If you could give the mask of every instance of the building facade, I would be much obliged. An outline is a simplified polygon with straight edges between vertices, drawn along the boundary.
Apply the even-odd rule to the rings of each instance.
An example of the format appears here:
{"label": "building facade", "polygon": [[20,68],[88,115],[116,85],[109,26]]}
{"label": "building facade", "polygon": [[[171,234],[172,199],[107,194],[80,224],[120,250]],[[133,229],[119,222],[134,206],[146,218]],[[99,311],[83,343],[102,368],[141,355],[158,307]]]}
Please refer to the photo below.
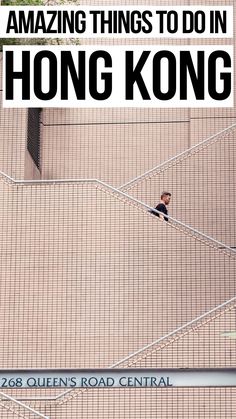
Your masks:
{"label": "building facade", "polygon": [[[65,109],[9,109],[0,107],[0,221],[1,229],[0,256],[1,288],[0,369],[151,368],[235,368],[235,309],[236,305],[235,260],[235,199],[236,108],[168,109],[159,108]],[[0,389],[0,417],[5,419],[47,417],[51,419],[149,419],[156,418],[227,419],[235,417],[236,391],[233,387],[85,389]],[[168,223],[149,213],[148,208],[157,205],[162,189],[172,192]],[[196,40],[135,39],[135,45],[196,45]],[[86,39],[82,43],[100,45],[131,44],[130,40]],[[160,1],[157,5],[204,5],[205,1],[172,1]],[[201,40],[201,44],[235,44],[235,38],[226,40]],[[233,1],[210,0],[209,5],[233,5]],[[136,5],[156,5],[156,3],[137,1]],[[96,4],[84,0],[81,5]],[[99,0],[98,6],[110,4]],[[119,0],[116,5],[128,4]]]}

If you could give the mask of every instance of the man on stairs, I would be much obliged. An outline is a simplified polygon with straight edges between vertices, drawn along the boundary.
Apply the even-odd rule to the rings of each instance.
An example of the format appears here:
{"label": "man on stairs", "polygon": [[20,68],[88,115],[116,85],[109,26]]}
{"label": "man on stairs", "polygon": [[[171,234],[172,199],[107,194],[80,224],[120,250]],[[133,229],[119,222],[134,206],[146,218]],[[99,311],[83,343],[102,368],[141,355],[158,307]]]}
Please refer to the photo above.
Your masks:
{"label": "man on stairs", "polygon": [[156,212],[152,212],[153,214],[158,216],[159,217],[163,220],[168,221],[168,217],[164,216],[167,215],[168,215],[168,213],[167,206],[169,205],[171,197],[171,193],[166,191],[163,191],[161,195],[161,199],[159,204],[157,205],[155,209],[159,211],[165,215],[154,213]]}

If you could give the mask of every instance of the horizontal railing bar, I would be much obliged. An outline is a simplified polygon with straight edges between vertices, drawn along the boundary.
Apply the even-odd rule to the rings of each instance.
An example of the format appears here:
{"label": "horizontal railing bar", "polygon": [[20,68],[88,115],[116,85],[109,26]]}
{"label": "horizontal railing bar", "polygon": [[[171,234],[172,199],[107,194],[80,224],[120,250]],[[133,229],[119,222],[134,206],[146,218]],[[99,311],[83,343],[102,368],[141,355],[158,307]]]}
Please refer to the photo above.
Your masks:
{"label": "horizontal railing bar", "polygon": [[[153,208],[123,191],[112,186],[100,180],[96,179],[65,179],[43,180],[14,180],[4,173],[0,171],[0,175],[4,176],[11,180],[15,185],[28,185],[33,184],[31,185],[38,184],[51,184],[74,183],[96,183],[101,185],[117,194],[122,196],[126,198],[127,200],[132,201],[146,209],[155,213],[163,216],[163,213]],[[225,244],[209,236],[204,233],[199,231],[188,225],[168,215],[168,220],[172,221],[175,224],[185,228],[190,231],[196,235],[203,237],[208,241],[214,243],[218,249],[225,249],[232,253],[236,253],[236,249]]]}

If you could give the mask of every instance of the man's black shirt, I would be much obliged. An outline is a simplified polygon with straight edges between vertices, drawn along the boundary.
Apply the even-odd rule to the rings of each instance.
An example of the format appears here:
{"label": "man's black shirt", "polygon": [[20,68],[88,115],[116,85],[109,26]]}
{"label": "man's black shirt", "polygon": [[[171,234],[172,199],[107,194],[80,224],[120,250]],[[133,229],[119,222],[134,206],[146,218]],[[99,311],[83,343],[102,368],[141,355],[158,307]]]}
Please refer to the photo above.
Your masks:
{"label": "man's black shirt", "polygon": [[[167,206],[166,208],[165,204],[161,203],[159,203],[156,207],[155,209],[165,214],[166,215],[168,215]],[[164,220],[167,221],[168,221],[168,217],[164,217]],[[159,217],[161,215],[153,213]]]}

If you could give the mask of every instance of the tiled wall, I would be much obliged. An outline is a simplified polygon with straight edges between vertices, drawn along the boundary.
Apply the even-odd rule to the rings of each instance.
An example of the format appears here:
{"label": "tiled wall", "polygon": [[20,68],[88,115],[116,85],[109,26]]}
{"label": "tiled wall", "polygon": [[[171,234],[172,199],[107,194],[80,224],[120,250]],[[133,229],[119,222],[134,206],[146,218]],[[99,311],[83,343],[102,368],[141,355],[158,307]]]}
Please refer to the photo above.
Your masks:
{"label": "tiled wall", "polygon": [[[2,235],[0,251],[1,257],[1,316],[0,363],[4,368],[34,368],[107,367],[214,307],[235,295],[235,260],[183,233],[167,223],[153,217],[121,196],[115,195],[108,189],[95,183],[53,184],[23,186],[7,184],[3,178],[0,183],[1,205],[0,219]],[[76,418],[80,409],[88,409],[82,416],[89,419],[101,408],[101,417],[108,417],[106,411],[108,407],[104,399],[106,391],[101,393],[101,407],[97,406],[95,389],[93,406],[89,406],[85,395],[81,408],[80,397],[76,403],[68,401],[62,409],[58,406],[50,408],[52,418],[64,417]],[[131,405],[135,404],[134,411],[148,402],[151,391],[145,390],[143,399],[138,402],[138,391],[132,399],[127,399],[127,415],[132,418]],[[217,328],[211,328],[212,337],[205,335],[205,350],[210,350],[209,342],[216,346],[219,339]],[[220,354],[221,366],[232,365],[233,359],[230,351],[226,353],[223,345]],[[172,359],[180,365],[183,361],[183,353],[174,347]],[[226,317],[219,331],[223,332],[232,326],[232,317]],[[163,352],[161,366],[168,366],[170,355]],[[109,406],[116,402],[115,395],[121,393],[121,401],[129,395],[116,391]],[[121,407],[116,406],[112,417],[120,417]],[[216,348],[211,362],[217,363],[219,353]],[[41,411],[47,411],[49,405],[45,403],[40,406]],[[192,365],[192,359],[185,357],[184,364]],[[153,413],[157,414],[158,405],[153,405]],[[147,407],[145,418],[149,418],[149,411]],[[30,394],[22,392],[22,397]],[[165,404],[163,412],[169,408]],[[190,342],[186,350],[191,348]]]}
{"label": "tiled wall", "polygon": [[[234,296],[235,292],[235,260],[215,248],[210,247],[154,217],[103,187],[95,183],[34,184],[27,186],[8,184],[4,177],[0,181],[0,221],[1,231],[0,254],[1,277],[0,308],[0,368],[34,368],[107,367]],[[44,109],[42,117],[41,144],[42,177],[46,179],[65,178],[98,178],[114,185],[119,186],[235,122],[235,109],[165,109]],[[161,189],[170,189],[173,194],[170,214],[233,246],[235,238],[235,182],[235,134],[226,139],[218,142],[159,175],[139,183],[128,192],[151,205],[157,203]],[[234,419],[235,393],[234,388],[202,389],[142,389],[75,391],[56,402],[25,402],[54,419],[137,419],[168,418]],[[173,343],[141,359],[135,366],[220,367],[235,366],[235,341],[222,336],[225,331],[234,331],[235,308],[179,338],[176,334]],[[34,178],[39,176],[26,151],[27,110],[0,110],[0,169],[16,179]],[[27,418],[36,417],[25,409],[0,399],[0,418],[13,418],[20,414]],[[56,396],[61,390],[9,391],[16,398]],[[176,5],[177,1],[158,3]],[[207,4],[223,4],[219,0]],[[206,3],[194,0],[191,4]]]}

